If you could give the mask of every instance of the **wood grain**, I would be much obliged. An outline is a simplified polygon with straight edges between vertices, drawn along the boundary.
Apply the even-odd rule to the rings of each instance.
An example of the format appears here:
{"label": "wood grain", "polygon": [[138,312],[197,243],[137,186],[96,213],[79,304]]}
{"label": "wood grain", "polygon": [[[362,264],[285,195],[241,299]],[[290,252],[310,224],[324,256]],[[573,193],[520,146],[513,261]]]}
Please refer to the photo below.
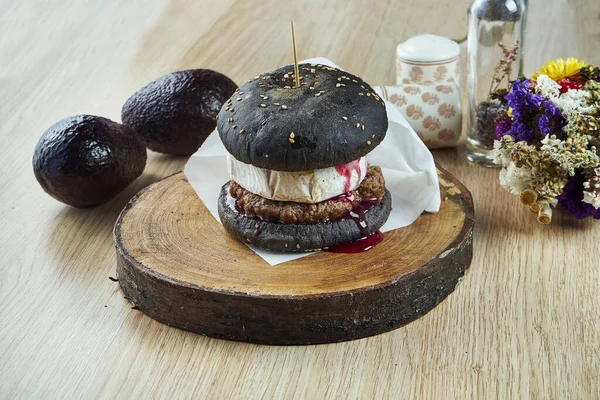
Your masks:
{"label": "wood grain", "polygon": [[[186,159],[151,154],[144,175],[111,202],[90,210],[72,210],[45,195],[35,180],[31,166],[32,151],[43,130],[65,116],[89,112],[119,121],[121,106],[129,95],[161,74],[182,68],[205,67],[225,73],[237,82],[292,61],[289,33],[289,17],[295,19],[299,58],[323,55],[375,85],[394,83],[394,46],[415,34],[429,32],[459,38],[465,36],[467,0],[343,1],[314,2],[156,0],[151,2],[107,0],[49,2],[7,0],[0,3],[0,153],[0,398],[393,398],[478,398],[591,399],[600,397],[600,265],[599,258],[600,228],[597,221],[575,221],[557,213],[551,226],[539,226],[515,198],[498,187],[497,171],[468,166],[463,148],[434,151],[434,157],[472,191],[475,205],[474,257],[471,268],[455,292],[425,316],[399,330],[361,340],[330,345],[295,347],[269,347],[211,339],[165,326],[130,308],[117,284],[107,278],[115,274],[115,256],[111,232],[118,214],[138,190],[183,168]],[[531,0],[525,47],[525,72],[530,75],[546,58],[574,55],[600,66],[600,3],[596,0]]]}
{"label": "wood grain", "polygon": [[145,314],[168,325],[213,337],[267,344],[309,344],[339,342],[387,332],[412,321],[428,312],[451,293],[470,264],[472,256],[473,204],[469,191],[447,172],[439,170],[443,201],[439,213],[422,215],[416,222],[405,228],[387,232],[383,242],[370,251],[356,254],[344,254],[321,251],[302,258],[272,267],[240,241],[227,234],[198,197],[182,172],[146,187],[128,203],[116,222],[114,235],[117,252],[117,273],[120,285],[128,299]]}

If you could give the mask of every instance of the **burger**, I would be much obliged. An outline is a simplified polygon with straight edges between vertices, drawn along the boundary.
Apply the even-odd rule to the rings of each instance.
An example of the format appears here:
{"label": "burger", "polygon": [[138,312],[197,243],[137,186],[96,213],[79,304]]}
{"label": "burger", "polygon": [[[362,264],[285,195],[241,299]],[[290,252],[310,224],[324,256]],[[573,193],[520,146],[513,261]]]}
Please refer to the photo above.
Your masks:
{"label": "burger", "polygon": [[385,138],[388,121],[384,102],[371,87],[360,78],[339,69],[319,64],[299,64],[299,88],[295,86],[294,66],[287,66],[258,76],[241,86],[223,106],[218,115],[217,130],[228,153],[228,169],[231,180],[222,186],[218,202],[218,212],[224,228],[237,239],[261,248],[279,252],[304,252],[332,248],[373,237],[388,218],[391,210],[391,198],[380,167],[367,163],[367,155]]}

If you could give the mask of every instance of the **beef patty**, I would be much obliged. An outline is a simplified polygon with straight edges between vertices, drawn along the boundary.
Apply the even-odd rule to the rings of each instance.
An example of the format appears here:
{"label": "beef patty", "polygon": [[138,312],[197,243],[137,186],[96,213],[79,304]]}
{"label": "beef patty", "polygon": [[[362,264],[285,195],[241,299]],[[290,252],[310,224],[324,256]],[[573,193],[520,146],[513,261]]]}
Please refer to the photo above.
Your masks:
{"label": "beef patty", "polygon": [[327,222],[347,217],[350,212],[356,204],[365,200],[375,198],[380,202],[385,192],[385,182],[380,166],[369,166],[366,176],[356,190],[348,192],[346,196],[341,196],[313,204],[270,200],[247,191],[234,181],[230,181],[229,191],[231,196],[236,199],[237,204],[245,215],[256,216],[266,220],[293,224]]}

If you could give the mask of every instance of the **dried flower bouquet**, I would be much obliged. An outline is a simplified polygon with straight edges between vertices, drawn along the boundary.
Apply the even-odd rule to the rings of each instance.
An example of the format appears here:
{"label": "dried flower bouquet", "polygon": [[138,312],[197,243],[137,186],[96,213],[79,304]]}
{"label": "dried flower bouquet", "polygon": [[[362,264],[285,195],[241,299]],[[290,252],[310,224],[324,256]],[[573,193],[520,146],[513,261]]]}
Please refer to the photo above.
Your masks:
{"label": "dried flower bouquet", "polygon": [[552,60],[529,79],[521,78],[512,83],[510,91],[500,98],[505,107],[505,115],[500,115],[496,122],[494,149],[489,155],[495,163],[501,166],[500,183],[506,190],[520,197],[520,202],[536,213],[539,223],[550,223],[552,216],[552,208],[556,207],[581,219],[588,217],[600,219],[600,69],[575,58]]}

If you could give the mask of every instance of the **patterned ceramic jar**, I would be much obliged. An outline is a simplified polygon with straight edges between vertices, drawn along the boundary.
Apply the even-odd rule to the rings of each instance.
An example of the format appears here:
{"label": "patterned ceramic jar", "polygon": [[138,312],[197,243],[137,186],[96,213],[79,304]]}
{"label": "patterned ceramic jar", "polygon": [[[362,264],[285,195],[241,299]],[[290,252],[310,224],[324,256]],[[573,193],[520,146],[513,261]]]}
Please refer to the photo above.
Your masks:
{"label": "patterned ceramic jar", "polygon": [[392,86],[377,86],[373,88],[382,97],[392,103],[406,119],[428,148],[456,147],[461,135],[462,123],[462,117],[460,105],[460,95],[458,86],[454,83],[439,83],[441,84],[427,85],[412,84]]}
{"label": "patterned ceramic jar", "polygon": [[459,85],[459,64],[460,46],[449,38],[428,34],[415,36],[400,44],[396,50],[396,84],[435,84],[449,82],[453,82]]}

